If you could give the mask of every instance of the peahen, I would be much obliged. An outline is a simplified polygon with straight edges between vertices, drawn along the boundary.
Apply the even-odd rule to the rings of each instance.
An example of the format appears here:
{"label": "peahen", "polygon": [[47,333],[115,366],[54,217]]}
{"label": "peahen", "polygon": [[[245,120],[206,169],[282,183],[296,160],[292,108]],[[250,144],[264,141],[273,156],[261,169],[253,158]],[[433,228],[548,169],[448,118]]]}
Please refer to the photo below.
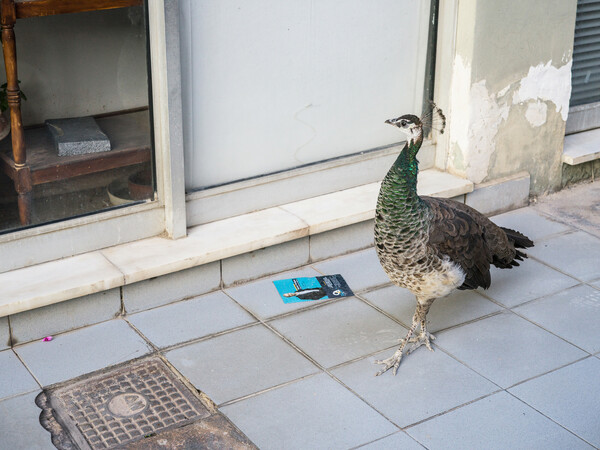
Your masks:
{"label": "peahen", "polygon": [[[441,122],[439,131],[443,132],[445,117],[440,109],[433,105],[431,113],[422,119],[413,115],[405,115],[385,122],[399,128],[407,137],[407,143],[383,180],[377,202],[375,220],[375,240],[376,250],[382,267],[394,284],[406,288],[415,294],[417,303],[411,326],[405,338],[400,340],[400,348],[389,358],[375,362],[384,366],[376,375],[382,374],[392,368],[395,376],[403,355],[406,345],[410,343],[409,353],[422,345],[433,351],[430,341],[436,338],[427,331],[426,316],[434,300],[447,295],[455,289],[475,289],[479,287],[486,289],[490,286],[490,263],[500,268],[511,268],[520,264],[516,261],[528,256],[517,248],[533,247],[533,242],[521,233],[497,226],[478,211],[464,204],[448,199],[419,196],[417,192],[418,163],[416,156],[423,142],[424,125],[437,116]],[[418,325],[421,331],[417,334]]]}

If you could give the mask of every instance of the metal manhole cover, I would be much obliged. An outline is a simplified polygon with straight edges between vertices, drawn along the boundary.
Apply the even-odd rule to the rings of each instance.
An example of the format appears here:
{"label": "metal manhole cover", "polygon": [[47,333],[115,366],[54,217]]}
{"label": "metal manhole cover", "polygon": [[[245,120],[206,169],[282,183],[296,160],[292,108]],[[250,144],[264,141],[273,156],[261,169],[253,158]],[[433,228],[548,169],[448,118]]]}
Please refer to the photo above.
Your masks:
{"label": "metal manhole cover", "polygon": [[[53,433],[53,443],[64,441],[54,436],[57,427],[66,430],[72,441],[81,448],[100,449],[113,448],[142,439],[168,429],[183,426],[193,421],[207,417],[211,414],[206,408],[184,384],[176,378],[163,361],[158,358],[150,358],[63,386],[48,390],[45,397],[37,400],[39,406],[45,409],[41,416],[51,421],[50,408],[61,427],[43,423],[46,428]],[[71,446],[63,442],[59,447],[67,448]]]}

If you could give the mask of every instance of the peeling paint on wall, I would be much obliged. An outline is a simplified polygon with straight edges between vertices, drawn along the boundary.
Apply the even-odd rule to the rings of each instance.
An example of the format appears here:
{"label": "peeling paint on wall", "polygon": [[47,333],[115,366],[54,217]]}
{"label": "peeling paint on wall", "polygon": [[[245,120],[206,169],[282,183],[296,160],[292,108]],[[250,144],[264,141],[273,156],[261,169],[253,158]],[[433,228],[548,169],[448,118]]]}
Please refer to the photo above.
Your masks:
{"label": "peeling paint on wall", "polygon": [[527,109],[525,113],[525,116],[529,123],[534,127],[538,127],[546,123],[547,115],[547,103],[538,101],[528,103]]}
{"label": "peeling paint on wall", "polygon": [[510,172],[510,168],[490,168],[490,162],[496,160],[493,156],[501,136],[507,131],[503,126],[512,110],[520,105],[519,114],[525,127],[539,128],[548,122],[549,110],[554,105],[557,114],[565,121],[568,113],[570,93],[571,61],[558,68],[552,65],[552,61],[530,67],[526,76],[508,85],[496,92],[490,92],[485,79],[472,83],[472,69],[470,64],[458,54],[455,59],[451,93],[450,142],[447,166],[450,171],[467,178],[475,183],[480,183],[486,179],[491,172]]}
{"label": "peeling paint on wall", "polygon": [[[455,59],[451,89],[451,109],[453,113],[449,118],[449,126],[451,143],[456,143],[460,148],[467,149],[469,141],[469,120],[464,120],[463,113],[469,111],[471,76],[471,65],[463,61],[461,56],[457,55]],[[465,167],[459,166],[454,168],[463,171]],[[458,116],[462,116],[460,120],[453,120]]]}
{"label": "peeling paint on wall", "polygon": [[465,158],[467,161],[466,174],[469,179],[476,183],[480,183],[487,177],[490,159],[496,148],[496,138],[501,122],[508,117],[509,109],[508,105],[499,105],[494,94],[488,92],[486,85],[486,81],[482,80],[472,85],[471,90],[471,116],[469,133],[470,135],[470,144]]}
{"label": "peeling paint on wall", "polygon": [[463,119],[459,121],[451,121],[451,143],[457,144],[458,148],[454,150],[462,153],[461,158],[454,154],[449,158],[448,165],[451,170],[465,176],[470,180],[476,183],[483,181],[488,173],[490,159],[495,149],[495,138],[501,123],[507,118],[509,110],[509,104],[499,104],[496,95],[488,91],[485,79],[470,85],[471,67],[463,61],[459,54],[455,61],[455,70],[453,79],[452,100],[452,112],[463,109],[463,113],[458,115]]}
{"label": "peeling paint on wall", "polygon": [[549,101],[555,103],[556,111],[561,113],[563,120],[567,120],[571,90],[571,71],[572,59],[565,64],[558,68],[552,65],[552,60],[546,63],[531,67],[526,77],[521,80],[519,88],[513,95],[513,104],[522,103],[531,100],[536,100]]}

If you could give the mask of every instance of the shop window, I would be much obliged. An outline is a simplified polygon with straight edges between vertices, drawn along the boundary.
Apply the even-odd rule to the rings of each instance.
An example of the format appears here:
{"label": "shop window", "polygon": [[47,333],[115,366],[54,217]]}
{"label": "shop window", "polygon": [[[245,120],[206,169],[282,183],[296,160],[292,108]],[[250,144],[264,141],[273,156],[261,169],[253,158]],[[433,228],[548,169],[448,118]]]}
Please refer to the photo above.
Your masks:
{"label": "shop window", "polygon": [[[148,30],[146,9],[142,2],[134,0],[128,3],[137,6],[36,17],[21,16],[18,8],[15,27],[16,58],[11,57],[7,39],[3,40],[6,64],[0,72],[9,78],[12,62],[17,62],[19,86],[23,94],[19,108],[15,108],[15,91],[8,85],[1,103],[5,120],[5,136],[0,142],[0,233],[3,233],[155,200],[152,112],[149,90]],[[19,126],[15,132],[15,113],[22,116],[24,140],[19,144]],[[13,115],[12,131],[10,125],[11,111]]]}

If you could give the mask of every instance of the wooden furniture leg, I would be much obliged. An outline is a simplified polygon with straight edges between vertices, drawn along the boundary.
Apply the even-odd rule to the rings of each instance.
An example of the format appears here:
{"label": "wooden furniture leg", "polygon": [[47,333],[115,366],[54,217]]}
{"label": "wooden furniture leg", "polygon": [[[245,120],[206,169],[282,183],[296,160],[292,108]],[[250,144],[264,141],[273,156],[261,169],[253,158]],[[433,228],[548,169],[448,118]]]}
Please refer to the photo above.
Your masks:
{"label": "wooden furniture leg", "polygon": [[30,171],[27,165],[25,149],[24,136],[20,105],[20,90],[18,82],[16,46],[14,27],[16,20],[16,13],[14,0],[2,0],[1,23],[2,42],[7,79],[7,98],[10,111],[11,123],[11,135],[13,156],[17,173],[14,179],[15,186],[18,196],[19,217],[22,225],[28,225],[31,221],[31,199],[32,183]]}
{"label": "wooden furniture leg", "polygon": [[26,225],[31,224],[32,198],[32,179],[29,167],[25,165],[22,167],[17,167],[16,176],[14,182],[16,190],[18,194],[18,207],[19,217],[21,225]]}

